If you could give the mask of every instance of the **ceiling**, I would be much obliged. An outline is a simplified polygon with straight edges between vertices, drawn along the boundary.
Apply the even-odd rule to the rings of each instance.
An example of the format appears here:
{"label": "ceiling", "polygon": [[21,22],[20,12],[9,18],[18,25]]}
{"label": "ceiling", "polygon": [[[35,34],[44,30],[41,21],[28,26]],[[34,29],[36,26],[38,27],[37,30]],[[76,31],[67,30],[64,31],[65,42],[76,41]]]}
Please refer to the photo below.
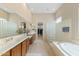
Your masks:
{"label": "ceiling", "polygon": [[30,9],[32,13],[55,13],[58,8],[61,7],[62,3],[29,3],[27,4]]}

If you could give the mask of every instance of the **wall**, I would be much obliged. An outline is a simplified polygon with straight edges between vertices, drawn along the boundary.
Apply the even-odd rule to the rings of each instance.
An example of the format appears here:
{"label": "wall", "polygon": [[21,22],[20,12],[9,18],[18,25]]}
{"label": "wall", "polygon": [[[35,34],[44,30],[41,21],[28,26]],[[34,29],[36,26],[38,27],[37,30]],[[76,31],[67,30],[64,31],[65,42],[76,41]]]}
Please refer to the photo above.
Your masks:
{"label": "wall", "polygon": [[[65,3],[67,4],[63,4],[60,8],[61,9],[57,9],[59,10],[56,12],[56,18],[60,16],[62,17],[62,22],[57,24],[56,25],[56,40],[63,40],[67,41],[70,40],[74,40],[78,39],[78,8],[77,4],[75,4],[69,3],[71,4]],[[62,32],[62,28],[65,27],[68,26],[70,27],[70,31],[68,32]]]}
{"label": "wall", "polygon": [[23,3],[0,3],[0,8],[5,9],[10,12],[12,12],[10,13],[16,12],[28,21],[31,22],[32,16],[31,12],[28,7],[26,3],[26,5]]}
{"label": "wall", "polygon": [[78,6],[78,35],[77,39],[79,40],[79,3]]}
{"label": "wall", "polygon": [[8,19],[8,16],[9,14],[1,9],[0,10],[0,17],[3,18]]}
{"label": "wall", "polygon": [[[48,39],[46,38],[50,39],[50,37],[52,37],[53,40],[55,38],[55,28],[52,28],[51,32],[49,32],[51,28],[50,25],[55,27],[55,23],[54,16],[53,14],[33,14],[33,21],[32,21],[35,26],[36,30],[37,28],[37,26],[38,22],[42,22],[43,23],[44,35],[44,39]],[[53,22],[52,23],[52,24],[49,23]],[[52,35],[52,36],[48,36],[51,35]],[[54,31],[52,31],[53,29]],[[49,30],[49,28],[50,28],[50,29]],[[51,33],[52,33],[53,34],[51,34]]]}

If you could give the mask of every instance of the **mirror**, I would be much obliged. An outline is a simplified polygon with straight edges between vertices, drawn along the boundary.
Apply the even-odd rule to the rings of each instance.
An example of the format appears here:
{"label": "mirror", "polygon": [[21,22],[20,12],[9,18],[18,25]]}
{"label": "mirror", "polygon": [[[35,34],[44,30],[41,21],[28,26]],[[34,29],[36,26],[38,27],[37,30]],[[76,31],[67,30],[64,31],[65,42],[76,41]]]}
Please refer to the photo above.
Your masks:
{"label": "mirror", "polygon": [[0,19],[0,38],[7,37],[13,35],[17,34],[16,33],[17,28],[17,24],[13,22],[9,21],[6,21],[6,19]]}
{"label": "mirror", "polygon": [[16,13],[8,13],[8,12],[1,9],[0,10],[0,38],[2,38],[16,35],[20,34],[25,33],[26,28],[26,24],[23,18]]}

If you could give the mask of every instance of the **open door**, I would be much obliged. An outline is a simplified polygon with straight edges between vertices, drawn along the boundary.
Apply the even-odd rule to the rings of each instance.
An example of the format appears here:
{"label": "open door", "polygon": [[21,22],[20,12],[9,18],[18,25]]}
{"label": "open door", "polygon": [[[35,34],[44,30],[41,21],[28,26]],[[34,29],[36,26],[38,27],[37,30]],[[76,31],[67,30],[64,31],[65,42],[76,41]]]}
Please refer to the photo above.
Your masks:
{"label": "open door", "polygon": [[38,23],[38,36],[43,36],[43,23]]}

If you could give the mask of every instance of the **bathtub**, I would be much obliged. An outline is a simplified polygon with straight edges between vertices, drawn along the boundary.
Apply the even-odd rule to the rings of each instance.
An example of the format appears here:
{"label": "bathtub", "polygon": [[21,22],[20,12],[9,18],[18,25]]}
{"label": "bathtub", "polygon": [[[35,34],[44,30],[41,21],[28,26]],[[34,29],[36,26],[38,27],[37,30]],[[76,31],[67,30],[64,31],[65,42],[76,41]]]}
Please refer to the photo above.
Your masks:
{"label": "bathtub", "polygon": [[53,43],[61,52],[62,53],[66,56],[79,56],[79,45],[75,44],[76,43],[64,42],[59,42],[61,43],[57,42],[53,42]]}

